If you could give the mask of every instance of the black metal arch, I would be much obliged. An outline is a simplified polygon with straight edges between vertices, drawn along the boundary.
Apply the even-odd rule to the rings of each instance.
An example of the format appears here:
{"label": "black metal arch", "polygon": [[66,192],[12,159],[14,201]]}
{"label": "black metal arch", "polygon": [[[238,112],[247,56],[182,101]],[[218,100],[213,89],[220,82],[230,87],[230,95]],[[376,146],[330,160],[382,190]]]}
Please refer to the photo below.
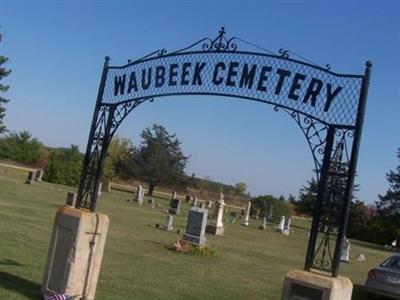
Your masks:
{"label": "black metal arch", "polygon": [[[235,97],[274,105],[274,111],[282,110],[289,114],[298,125],[306,138],[314,161],[318,185],[317,199],[315,208],[305,264],[306,271],[312,268],[328,272],[334,276],[338,275],[340,261],[341,249],[345,236],[348,220],[354,179],[357,162],[369,82],[372,64],[367,61],[364,75],[348,75],[335,73],[330,70],[330,66],[321,67],[309,61],[296,60],[289,57],[289,51],[280,49],[279,54],[238,51],[237,41],[241,41],[252,46],[259,47],[238,38],[226,38],[223,27],[215,39],[204,38],[188,47],[168,54],[164,48],[135,61],[128,61],[127,65],[119,67],[109,67],[110,58],[106,57],[100,84],[79,185],[76,208],[95,210],[97,199],[106,153],[112,138],[119,126],[131,111],[141,104],[147,101],[152,101],[157,97],[163,97],[173,95],[209,95]],[[336,80],[353,80],[346,95],[353,97],[357,96],[358,103],[349,105],[343,100],[342,113],[336,113],[332,119],[333,123],[321,119],[304,109],[299,110],[283,103],[279,103],[247,94],[236,94],[231,91],[221,91],[216,92],[204,91],[185,91],[173,93],[155,93],[145,97],[119,97],[116,93],[112,94],[109,82],[110,75],[119,76],[117,71],[143,63],[157,61],[161,58],[181,57],[192,54],[223,54],[253,55],[259,57],[278,58],[284,62],[293,63],[334,76]],[[201,51],[192,51],[196,46],[201,46]],[[346,186],[345,190],[337,190],[342,186]]]}

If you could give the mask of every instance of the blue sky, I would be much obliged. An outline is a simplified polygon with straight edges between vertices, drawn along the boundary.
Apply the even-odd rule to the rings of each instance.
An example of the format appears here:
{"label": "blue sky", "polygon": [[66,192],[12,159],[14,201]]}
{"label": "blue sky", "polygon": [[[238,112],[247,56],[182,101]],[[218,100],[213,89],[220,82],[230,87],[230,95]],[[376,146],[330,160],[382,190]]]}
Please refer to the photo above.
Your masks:
{"label": "blue sky", "polygon": [[[378,193],[384,193],[387,188],[385,173],[397,166],[396,151],[400,144],[399,122],[400,110],[400,88],[399,81],[400,59],[400,6],[397,2],[347,1],[312,2],[296,1],[268,2],[264,1],[71,1],[4,1],[0,2],[0,20],[3,39],[0,52],[10,58],[8,66],[14,72],[4,81],[11,86],[6,96],[12,100],[7,106],[6,124],[11,131],[28,130],[47,145],[64,147],[75,143],[84,151],[97,92],[104,56],[109,55],[116,66],[161,48],[171,50],[180,49],[203,37],[214,37],[221,26],[225,26],[228,35],[246,39],[274,52],[282,48],[289,49],[320,64],[330,63],[335,72],[362,74],[366,60],[371,59],[374,63],[359,159],[357,181],[360,185],[359,197],[368,202],[374,201]],[[171,132],[175,132],[182,142],[184,152],[191,156],[186,172],[233,184],[240,181],[247,182],[251,194],[297,195],[300,187],[312,176],[313,162],[306,141],[295,123],[284,113],[274,111],[272,106],[249,101],[226,98],[184,96],[164,98],[139,106],[120,127],[118,134],[130,138],[137,144],[142,130],[154,123],[162,124]]]}

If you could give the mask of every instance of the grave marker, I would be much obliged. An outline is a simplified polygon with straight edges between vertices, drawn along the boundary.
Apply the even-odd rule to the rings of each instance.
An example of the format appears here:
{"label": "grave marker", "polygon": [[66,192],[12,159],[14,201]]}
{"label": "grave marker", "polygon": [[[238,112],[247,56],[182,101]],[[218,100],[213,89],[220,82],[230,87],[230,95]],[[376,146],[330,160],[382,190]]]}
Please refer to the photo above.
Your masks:
{"label": "grave marker", "polygon": [[35,174],[35,180],[38,181],[42,181],[42,176],[43,178],[44,171],[40,169],[38,169]]}
{"label": "grave marker", "polygon": [[244,226],[248,226],[249,225],[249,221],[251,206],[251,201],[248,201],[248,204],[246,208],[244,221],[243,224]]}
{"label": "grave marker", "polygon": [[205,233],[207,220],[207,216],[208,210],[199,208],[193,206],[189,211],[188,219],[187,223],[186,232],[183,237],[185,241],[186,240],[199,246],[204,246],[206,242]]}
{"label": "grave marker", "polygon": [[222,221],[223,219],[224,208],[225,204],[224,200],[224,196],[221,192],[220,197],[215,206],[215,210],[214,215],[215,219],[209,222],[211,223],[206,226],[206,232],[211,234],[218,235],[223,235],[224,233],[224,226]]}
{"label": "grave marker", "polygon": [[32,184],[34,182],[35,178],[35,172],[33,171],[29,171],[28,174],[27,178],[25,182],[27,184]]}
{"label": "grave marker", "polygon": [[75,192],[68,192],[67,194],[66,201],[66,205],[70,206],[75,207],[77,197],[77,193]]}

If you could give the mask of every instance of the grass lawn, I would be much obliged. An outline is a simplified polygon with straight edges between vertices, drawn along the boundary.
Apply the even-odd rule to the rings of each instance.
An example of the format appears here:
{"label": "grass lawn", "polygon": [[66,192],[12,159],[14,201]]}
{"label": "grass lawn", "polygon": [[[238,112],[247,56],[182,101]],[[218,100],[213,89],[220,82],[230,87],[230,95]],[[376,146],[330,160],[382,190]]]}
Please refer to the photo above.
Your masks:
{"label": "grass lawn", "polygon": [[[217,251],[217,257],[198,257],[180,254],[165,249],[165,245],[173,243],[178,237],[177,232],[166,232],[155,228],[155,224],[164,222],[169,199],[156,199],[162,206],[152,210],[146,201],[142,208],[125,200],[133,195],[125,192],[113,191],[103,193],[98,202],[97,211],[108,215],[111,222],[96,296],[97,300],[140,299],[279,299],[281,286],[286,273],[291,269],[303,267],[307,243],[307,232],[310,222],[306,220],[294,219],[292,223],[294,231],[289,237],[273,232],[270,225],[266,231],[257,230],[260,220],[251,220],[250,227],[244,227],[240,223],[226,224],[224,237],[207,236],[207,240]],[[74,190],[69,187],[43,182],[30,185],[25,184],[26,172],[0,167],[0,300],[17,299],[41,299],[39,291],[54,217],[57,208],[64,203],[67,191]],[[342,264],[341,275],[350,277],[354,284],[362,284],[369,269],[379,263],[391,253],[375,249],[371,246],[352,240],[351,255],[351,264]],[[184,204],[182,215],[174,218],[174,228],[184,230],[189,206]],[[355,262],[355,258],[358,253],[364,253],[368,259],[364,262],[360,263]]]}

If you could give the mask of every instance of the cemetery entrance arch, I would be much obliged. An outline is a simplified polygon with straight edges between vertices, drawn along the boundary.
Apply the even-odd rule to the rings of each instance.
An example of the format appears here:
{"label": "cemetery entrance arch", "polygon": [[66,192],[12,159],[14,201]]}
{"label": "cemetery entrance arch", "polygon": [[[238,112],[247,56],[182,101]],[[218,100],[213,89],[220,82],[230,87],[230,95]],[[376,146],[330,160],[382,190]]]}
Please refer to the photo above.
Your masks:
{"label": "cemetery entrance arch", "polygon": [[[281,49],[276,55],[240,38],[227,38],[223,27],[215,39],[204,38],[183,49],[169,53],[164,49],[156,51],[144,57],[121,66],[109,66],[110,59],[106,56],[80,180],[76,207],[89,209],[94,212],[107,149],[114,134],[121,123],[131,111],[144,102],[171,95],[210,95],[234,97],[272,105],[276,111],[283,111],[289,114],[299,126],[307,141],[313,157],[318,181],[318,191],[305,264],[305,270],[316,269],[331,273],[335,278],[338,274],[341,250],[346,231],[363,122],[369,82],[372,64],[367,61],[364,75],[339,74],[332,71],[329,65],[323,67],[304,59],[291,58],[293,54],[289,51]],[[262,52],[239,50],[238,44],[255,49]]]}

